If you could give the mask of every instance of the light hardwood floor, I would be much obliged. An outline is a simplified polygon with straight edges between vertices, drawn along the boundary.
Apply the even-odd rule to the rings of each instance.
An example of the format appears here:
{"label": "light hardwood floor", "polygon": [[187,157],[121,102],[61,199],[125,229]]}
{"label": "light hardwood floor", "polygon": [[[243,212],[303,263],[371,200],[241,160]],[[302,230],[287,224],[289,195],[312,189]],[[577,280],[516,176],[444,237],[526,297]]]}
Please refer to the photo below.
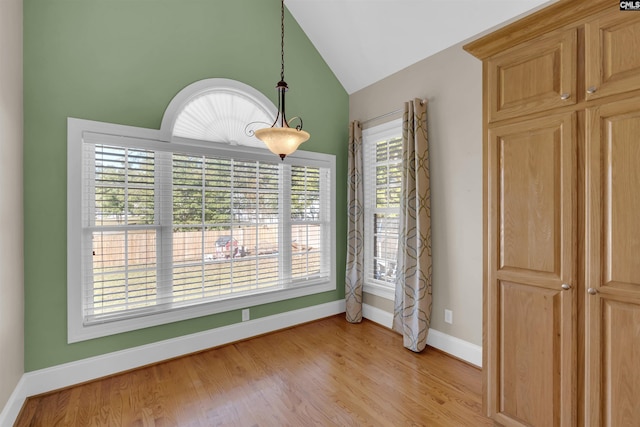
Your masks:
{"label": "light hardwood floor", "polygon": [[403,348],[401,336],[368,320],[358,325],[348,324],[341,315],[142,368],[133,371],[28,399],[15,426],[311,426],[493,426],[492,421],[481,415],[481,371],[430,347],[419,355]]}

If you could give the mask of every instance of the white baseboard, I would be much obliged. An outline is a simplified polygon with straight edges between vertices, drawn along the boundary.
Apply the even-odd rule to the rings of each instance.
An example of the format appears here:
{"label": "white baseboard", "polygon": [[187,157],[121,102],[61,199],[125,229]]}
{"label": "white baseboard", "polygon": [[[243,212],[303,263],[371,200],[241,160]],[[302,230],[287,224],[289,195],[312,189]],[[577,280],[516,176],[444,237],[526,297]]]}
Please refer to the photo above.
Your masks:
{"label": "white baseboard", "polygon": [[[438,349],[474,365],[480,367],[482,366],[482,347],[460,339],[431,328],[428,333],[427,340],[428,345]],[[391,329],[393,322],[393,314],[369,305],[363,304],[363,316],[370,320]]]}
{"label": "white baseboard", "polygon": [[0,426],[9,426],[13,425],[27,397],[40,394],[162,361],[263,334],[345,312],[345,300],[340,300],[235,324],[202,332],[102,355],[26,373],[21,378],[0,415]]}
{"label": "white baseboard", "polygon": [[428,335],[427,344],[431,346],[454,356],[480,368],[482,367],[482,347],[431,328]]}
{"label": "white baseboard", "polygon": [[21,391],[25,388],[25,376],[23,375],[19,381],[0,414],[0,426],[13,426],[25,401],[26,398]]}
{"label": "white baseboard", "polygon": [[381,325],[390,329],[392,328],[393,322],[393,314],[375,307],[367,304],[363,304],[363,317]]}

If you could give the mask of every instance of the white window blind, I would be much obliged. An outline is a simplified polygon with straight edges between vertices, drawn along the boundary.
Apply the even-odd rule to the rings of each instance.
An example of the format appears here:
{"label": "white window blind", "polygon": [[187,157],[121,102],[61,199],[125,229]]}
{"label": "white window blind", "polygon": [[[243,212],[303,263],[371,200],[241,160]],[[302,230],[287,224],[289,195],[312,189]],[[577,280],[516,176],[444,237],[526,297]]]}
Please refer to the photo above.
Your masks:
{"label": "white window blind", "polygon": [[[205,305],[330,281],[332,259],[331,162],[289,159],[286,164],[276,157],[246,154],[236,155],[227,150],[213,150],[121,137],[86,132],[82,142],[81,204],[82,208],[82,323],[87,326],[146,316],[196,305]],[[224,307],[208,311],[222,311]]]}
{"label": "white window blind", "polygon": [[363,133],[365,213],[365,284],[368,292],[381,293],[381,296],[392,297],[391,291],[395,286],[399,231],[401,182],[402,178],[402,141],[400,120],[367,129]]}
{"label": "white window blind", "polygon": [[101,145],[86,144],[84,152],[83,212],[86,246],[82,263],[86,268],[84,293],[85,321],[89,323],[114,313],[141,311],[160,296],[158,281],[157,260],[160,223],[157,221],[156,198],[162,196],[156,190],[155,177],[158,172],[155,153],[149,151]]}

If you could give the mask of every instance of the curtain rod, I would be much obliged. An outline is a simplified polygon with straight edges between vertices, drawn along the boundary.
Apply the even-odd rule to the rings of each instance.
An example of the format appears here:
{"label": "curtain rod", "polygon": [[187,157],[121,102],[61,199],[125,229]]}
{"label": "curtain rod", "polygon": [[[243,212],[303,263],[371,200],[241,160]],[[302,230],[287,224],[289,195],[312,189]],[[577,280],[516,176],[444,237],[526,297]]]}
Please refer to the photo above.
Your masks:
{"label": "curtain rod", "polygon": [[397,114],[404,111],[404,107],[396,110],[377,116],[366,120],[360,122],[362,126],[370,122],[393,115]]}
{"label": "curtain rod", "polygon": [[[404,111],[404,108],[399,108],[399,109],[371,118],[360,122],[361,126],[363,126],[368,123],[393,115],[397,114]],[[426,101],[426,99],[422,99],[421,102],[421,106],[422,104],[423,106]]]}

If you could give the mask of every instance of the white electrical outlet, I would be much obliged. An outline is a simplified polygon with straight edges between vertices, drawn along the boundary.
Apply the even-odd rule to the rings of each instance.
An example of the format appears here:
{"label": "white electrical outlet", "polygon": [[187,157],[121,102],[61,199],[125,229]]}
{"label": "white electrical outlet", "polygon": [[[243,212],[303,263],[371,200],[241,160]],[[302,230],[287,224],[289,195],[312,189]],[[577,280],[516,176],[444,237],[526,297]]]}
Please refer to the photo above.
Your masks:
{"label": "white electrical outlet", "polygon": [[453,322],[452,318],[453,314],[451,310],[447,309],[445,309],[444,312],[444,319],[445,323],[452,324]]}
{"label": "white electrical outlet", "polygon": [[242,310],[242,322],[250,320],[250,309],[248,308]]}

